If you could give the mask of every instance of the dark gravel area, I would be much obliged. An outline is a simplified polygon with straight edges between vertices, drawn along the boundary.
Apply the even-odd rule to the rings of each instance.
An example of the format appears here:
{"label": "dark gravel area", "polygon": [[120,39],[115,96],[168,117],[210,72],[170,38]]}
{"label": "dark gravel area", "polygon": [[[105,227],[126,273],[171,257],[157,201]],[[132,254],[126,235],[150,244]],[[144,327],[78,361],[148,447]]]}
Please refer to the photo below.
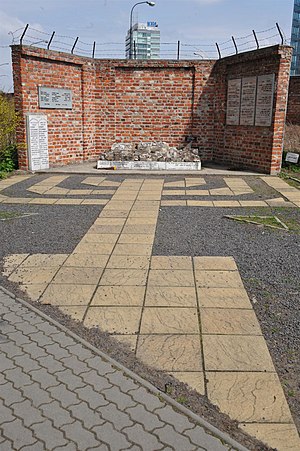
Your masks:
{"label": "dark gravel area", "polygon": [[4,221],[0,220],[0,235],[1,239],[0,254],[0,259],[6,255],[16,253],[71,253],[75,247],[96,219],[102,208],[101,206],[91,206],[87,205],[83,206],[61,205],[32,205],[0,204],[0,212],[16,212],[28,214],[32,214],[32,216],[9,219]]}
{"label": "dark gravel area", "polygon": [[[160,212],[153,252],[154,255],[225,256],[234,256],[244,283],[257,315],[279,376],[296,423],[300,430],[300,361],[299,357],[300,341],[300,304],[299,300],[300,288],[299,270],[300,266],[300,210],[296,208],[251,209],[239,208],[207,208],[163,207]],[[250,215],[252,214],[265,215],[274,214],[292,227],[293,231],[282,231],[254,225],[241,223],[224,218],[224,215]]]}

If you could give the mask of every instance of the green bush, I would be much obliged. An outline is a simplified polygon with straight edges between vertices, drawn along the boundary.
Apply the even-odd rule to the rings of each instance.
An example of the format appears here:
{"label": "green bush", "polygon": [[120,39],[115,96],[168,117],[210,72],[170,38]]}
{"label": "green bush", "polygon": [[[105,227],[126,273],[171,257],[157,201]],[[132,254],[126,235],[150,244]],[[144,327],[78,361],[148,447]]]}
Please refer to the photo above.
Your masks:
{"label": "green bush", "polygon": [[15,112],[13,100],[3,93],[0,93],[0,178],[3,178],[4,174],[12,171],[18,167],[17,151],[15,135],[15,131],[18,121],[18,116]]}

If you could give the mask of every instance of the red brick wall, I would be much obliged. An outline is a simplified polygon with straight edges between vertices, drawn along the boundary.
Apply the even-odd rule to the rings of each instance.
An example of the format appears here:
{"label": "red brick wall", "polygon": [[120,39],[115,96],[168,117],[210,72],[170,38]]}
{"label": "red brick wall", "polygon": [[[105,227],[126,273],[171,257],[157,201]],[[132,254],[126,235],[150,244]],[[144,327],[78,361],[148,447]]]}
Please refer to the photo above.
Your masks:
{"label": "red brick wall", "polygon": [[291,78],[290,76],[289,91],[288,99],[287,116],[287,122],[291,124],[300,125],[300,76],[292,76]]}
{"label": "red brick wall", "polygon": [[[29,47],[12,46],[16,106],[22,118],[18,131],[18,140],[20,147],[20,166],[27,169],[25,118],[26,113],[44,113],[48,116],[49,149],[50,165],[65,164],[97,158],[101,152],[108,150],[114,142],[163,141],[175,146],[185,144],[187,136],[193,136],[195,145],[199,145],[202,161],[214,160],[232,165],[256,169],[262,172],[278,171],[278,154],[281,143],[282,118],[285,113],[286,72],[289,64],[290,48],[278,46],[223,59],[218,61],[160,61],[96,60],[68,54]],[[227,78],[236,76],[275,73],[279,84],[274,103],[274,127],[237,127],[225,125]],[[38,86],[69,88],[73,94],[73,110],[38,109]]]}
{"label": "red brick wall", "polygon": [[[287,97],[287,90],[290,70],[291,52],[291,47],[275,46],[272,47],[245,53],[222,59],[216,65],[216,78],[217,82],[216,103],[216,145],[214,153],[214,159],[237,168],[248,168],[259,172],[276,173],[280,171]],[[272,123],[271,127],[251,126],[238,126],[226,125],[226,90],[227,80],[231,78],[238,78],[246,76],[266,75],[275,73],[275,86]]]}

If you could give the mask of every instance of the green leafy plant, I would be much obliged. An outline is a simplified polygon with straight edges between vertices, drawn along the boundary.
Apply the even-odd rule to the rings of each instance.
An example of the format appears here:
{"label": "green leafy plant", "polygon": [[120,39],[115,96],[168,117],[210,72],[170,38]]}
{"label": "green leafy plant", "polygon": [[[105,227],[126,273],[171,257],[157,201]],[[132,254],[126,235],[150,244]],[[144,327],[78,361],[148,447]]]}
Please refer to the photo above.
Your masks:
{"label": "green leafy plant", "polygon": [[4,177],[5,173],[10,172],[17,168],[18,163],[17,158],[17,149],[15,139],[15,132],[18,121],[18,116],[15,111],[13,102],[12,98],[3,93],[0,92],[0,178]]}

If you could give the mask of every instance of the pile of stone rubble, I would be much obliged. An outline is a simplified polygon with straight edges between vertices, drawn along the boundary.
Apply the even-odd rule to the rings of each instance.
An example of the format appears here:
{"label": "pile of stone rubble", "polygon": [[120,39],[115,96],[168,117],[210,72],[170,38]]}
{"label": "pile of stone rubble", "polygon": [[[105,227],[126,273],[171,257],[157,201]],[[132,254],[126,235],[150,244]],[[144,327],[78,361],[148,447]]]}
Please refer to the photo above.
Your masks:
{"label": "pile of stone rubble", "polygon": [[199,153],[198,149],[192,148],[191,143],[181,147],[182,148],[170,147],[166,142],[141,142],[137,144],[133,143],[116,143],[112,145],[111,150],[101,154],[100,156],[100,160],[113,161],[146,161],[169,162],[200,162]]}

